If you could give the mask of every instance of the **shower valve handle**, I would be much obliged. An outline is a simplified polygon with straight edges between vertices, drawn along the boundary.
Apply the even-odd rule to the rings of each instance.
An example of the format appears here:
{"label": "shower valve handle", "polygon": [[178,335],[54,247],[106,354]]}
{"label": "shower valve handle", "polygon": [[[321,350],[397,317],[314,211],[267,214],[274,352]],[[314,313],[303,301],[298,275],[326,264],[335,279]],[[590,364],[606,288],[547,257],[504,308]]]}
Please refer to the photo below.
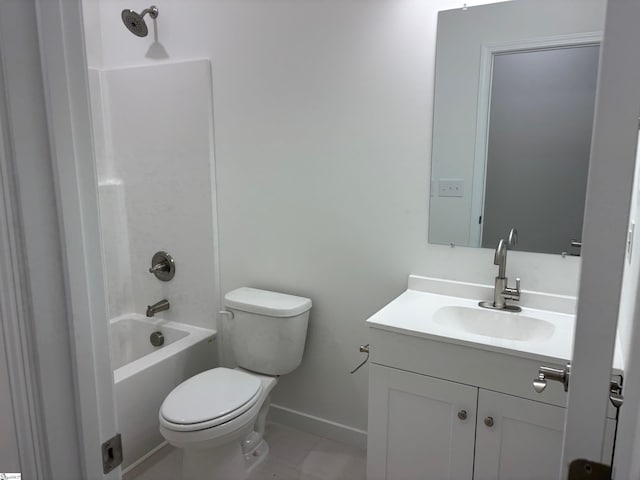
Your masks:
{"label": "shower valve handle", "polygon": [[175,276],[175,262],[172,256],[166,252],[160,251],[154,254],[152,258],[151,265],[148,271],[156,276],[160,281],[169,281]]}
{"label": "shower valve handle", "polygon": [[170,265],[168,261],[164,260],[159,263],[156,264],[150,268],[149,269],[149,273],[161,272],[165,272],[169,271],[170,267]]}

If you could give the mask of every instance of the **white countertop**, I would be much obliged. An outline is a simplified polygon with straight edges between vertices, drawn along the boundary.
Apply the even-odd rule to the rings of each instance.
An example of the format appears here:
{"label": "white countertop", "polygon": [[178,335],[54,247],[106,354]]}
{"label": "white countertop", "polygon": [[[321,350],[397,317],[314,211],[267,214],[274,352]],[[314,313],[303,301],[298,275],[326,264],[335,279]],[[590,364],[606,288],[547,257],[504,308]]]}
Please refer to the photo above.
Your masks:
{"label": "white countertop", "polygon": [[[450,306],[478,308],[478,301],[493,299],[493,286],[457,282],[410,275],[408,289],[403,293],[368,319],[367,324],[372,327],[420,337],[523,357],[558,364],[567,363],[572,357],[573,339],[575,324],[575,298],[527,291],[523,291],[522,298],[518,305],[522,307],[522,313],[501,312],[501,315],[524,315],[540,319],[553,324],[554,330],[550,337],[543,340],[531,341],[512,340],[476,334],[433,321],[435,312],[442,307]],[[620,352],[620,348],[616,348],[613,369],[618,373],[622,372],[623,362]]]}

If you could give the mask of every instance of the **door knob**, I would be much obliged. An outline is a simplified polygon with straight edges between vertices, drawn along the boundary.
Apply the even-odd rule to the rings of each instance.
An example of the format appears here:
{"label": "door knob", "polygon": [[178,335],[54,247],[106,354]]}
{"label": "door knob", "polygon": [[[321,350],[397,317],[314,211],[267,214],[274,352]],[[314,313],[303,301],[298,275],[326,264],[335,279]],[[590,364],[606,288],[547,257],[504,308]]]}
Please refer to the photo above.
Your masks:
{"label": "door knob", "polygon": [[616,409],[618,409],[622,406],[624,401],[624,397],[622,393],[622,376],[616,376],[611,379],[610,384],[610,395],[609,397],[611,402]]}
{"label": "door knob", "polygon": [[533,385],[534,389],[537,393],[541,393],[546,387],[547,386],[547,382],[545,378],[544,377],[540,378],[540,374],[539,377],[534,379],[533,381]]}
{"label": "door knob", "polygon": [[618,393],[613,393],[613,391],[610,395],[610,400],[612,404],[615,408],[620,408],[623,404],[624,400],[624,396],[622,394]]}
{"label": "door knob", "polygon": [[467,419],[468,415],[466,410],[460,410],[457,415],[459,419],[463,421]]}
{"label": "door knob", "polygon": [[489,416],[484,419],[484,424],[488,427],[493,427],[494,425],[494,421],[493,417]]}
{"label": "door knob", "polygon": [[571,364],[567,363],[566,367],[561,369],[554,368],[545,366],[541,366],[539,369],[538,375],[533,381],[533,388],[537,393],[541,393],[547,386],[547,380],[562,382],[566,393],[568,391],[571,368]]}

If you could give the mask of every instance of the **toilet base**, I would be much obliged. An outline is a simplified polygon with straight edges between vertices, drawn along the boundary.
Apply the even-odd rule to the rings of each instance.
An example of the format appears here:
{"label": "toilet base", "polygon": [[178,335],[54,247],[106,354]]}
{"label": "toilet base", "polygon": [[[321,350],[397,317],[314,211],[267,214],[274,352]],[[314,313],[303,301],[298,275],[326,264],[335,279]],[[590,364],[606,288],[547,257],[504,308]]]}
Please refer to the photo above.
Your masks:
{"label": "toilet base", "polygon": [[245,467],[249,476],[268,456],[269,452],[269,448],[267,443],[263,438],[255,447],[252,451],[244,454]]}
{"label": "toilet base", "polygon": [[261,438],[253,447],[251,451],[243,452],[242,444],[238,441],[223,445],[213,449],[184,449],[182,472],[182,480],[222,479],[227,480],[244,480],[268,457],[269,451],[268,443]]}
{"label": "toilet base", "polygon": [[183,459],[182,480],[224,479],[227,480],[246,480],[248,476],[248,472],[242,452],[240,442],[233,442],[228,444],[220,446],[215,449],[185,449]]}

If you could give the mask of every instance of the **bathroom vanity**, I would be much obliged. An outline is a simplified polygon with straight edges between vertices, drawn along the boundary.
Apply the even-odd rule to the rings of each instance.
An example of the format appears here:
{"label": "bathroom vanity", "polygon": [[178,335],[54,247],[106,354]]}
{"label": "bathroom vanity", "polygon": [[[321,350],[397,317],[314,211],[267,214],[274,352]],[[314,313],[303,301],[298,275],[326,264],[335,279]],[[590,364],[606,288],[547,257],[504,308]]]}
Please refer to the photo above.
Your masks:
{"label": "bathroom vanity", "polygon": [[[367,320],[370,331],[370,371],[368,453],[367,480],[424,478],[442,480],[556,478],[560,469],[566,396],[562,383],[550,381],[539,394],[532,386],[542,365],[562,369],[571,357],[575,316],[575,298],[523,291],[521,300],[522,312],[517,313],[487,310],[478,307],[478,301],[492,298],[493,288],[489,286],[410,276],[408,290]],[[602,452],[602,462],[611,463],[616,421],[616,409],[610,404],[606,444]],[[612,375],[620,377],[622,360],[616,355]]]}

